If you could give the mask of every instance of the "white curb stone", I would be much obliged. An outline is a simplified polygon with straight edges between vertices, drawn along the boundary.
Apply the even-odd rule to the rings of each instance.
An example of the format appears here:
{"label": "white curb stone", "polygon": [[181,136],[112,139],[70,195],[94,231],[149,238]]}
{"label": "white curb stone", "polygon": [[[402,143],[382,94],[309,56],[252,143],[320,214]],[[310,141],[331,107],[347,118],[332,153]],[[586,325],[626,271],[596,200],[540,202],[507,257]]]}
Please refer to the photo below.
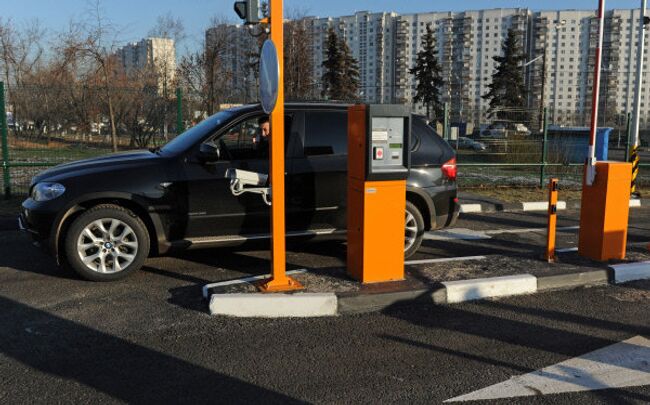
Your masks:
{"label": "white curb stone", "polygon": [[460,211],[462,213],[478,213],[482,212],[482,209],[480,204],[461,204]]}
{"label": "white curb stone", "polygon": [[620,283],[637,280],[650,279],[650,261],[641,262],[616,265],[611,266],[614,272],[614,279],[615,283]]}
{"label": "white curb stone", "polygon": [[288,317],[312,317],[333,316],[337,314],[337,296],[333,293],[286,294],[252,294],[243,293],[239,294],[212,294],[209,306],[211,315],[221,315],[237,317],[261,317],[265,318]]}
{"label": "white curb stone", "polygon": [[443,282],[447,292],[447,303],[457,303],[485,298],[515,295],[533,293],[537,291],[537,278],[528,274],[519,275],[469,280]]}
{"label": "white curb stone", "polygon": [[641,200],[637,199],[631,199],[629,202],[629,207],[641,207]]}

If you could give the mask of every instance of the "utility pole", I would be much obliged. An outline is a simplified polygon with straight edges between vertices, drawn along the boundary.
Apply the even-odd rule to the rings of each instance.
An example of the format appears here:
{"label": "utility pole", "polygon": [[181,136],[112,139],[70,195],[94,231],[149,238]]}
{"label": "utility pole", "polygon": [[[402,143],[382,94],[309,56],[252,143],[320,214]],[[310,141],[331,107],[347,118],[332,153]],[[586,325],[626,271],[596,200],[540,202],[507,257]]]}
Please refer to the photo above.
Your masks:
{"label": "utility pole", "polygon": [[547,63],[546,48],[542,51],[544,52],[542,62],[542,74],[541,93],[541,97],[539,105],[539,112],[540,126],[546,130],[546,116],[547,112],[545,110],[545,91],[546,75]]}
{"label": "utility pole", "polygon": [[638,148],[639,144],[639,134],[641,91],[642,85],[643,67],[645,28],[646,24],[650,21],[645,15],[647,0],[641,0],[641,4],[639,20],[638,33],[637,66],[636,76],[635,97],[632,128],[632,134],[633,138],[631,154],[631,161],[633,165],[631,188],[631,193],[636,194],[636,177],[638,176],[639,164]]}

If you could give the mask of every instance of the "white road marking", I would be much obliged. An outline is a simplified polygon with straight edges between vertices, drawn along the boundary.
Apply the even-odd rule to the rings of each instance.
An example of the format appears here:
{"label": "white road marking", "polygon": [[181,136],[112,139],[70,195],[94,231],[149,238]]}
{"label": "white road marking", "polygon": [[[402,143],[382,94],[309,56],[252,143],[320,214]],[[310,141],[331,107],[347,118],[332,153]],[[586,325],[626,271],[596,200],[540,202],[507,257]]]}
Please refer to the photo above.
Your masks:
{"label": "white road marking", "polygon": [[424,238],[430,240],[439,240],[443,241],[448,240],[472,240],[491,239],[491,237],[487,235],[485,231],[479,231],[463,228],[454,228],[446,230],[441,231],[429,232],[424,234]]}
{"label": "white road marking", "polygon": [[[465,228],[454,228],[446,230],[429,232],[424,234],[424,238],[428,240],[438,240],[442,241],[457,240],[477,240],[492,239],[491,235],[508,234],[513,234],[539,232],[545,232],[548,228],[540,227],[538,228],[525,228],[505,229],[483,230],[473,230]],[[577,230],[580,226],[571,226],[567,227],[562,227],[556,228],[558,232]]]}
{"label": "white road marking", "polygon": [[556,253],[565,253],[574,252],[578,251],[578,247],[570,247],[572,248],[568,248],[556,249]]}
{"label": "white road marking", "polygon": [[451,402],[498,399],[573,392],[577,392],[650,385],[650,340],[640,336],[636,336],[625,341],[611,345],[589,353],[525,375],[515,376],[504,382],[487,387],[477,391],[450,399],[444,402]]}
{"label": "white road marking", "polygon": [[404,262],[407,265],[424,264],[435,263],[450,262],[457,261],[480,260],[486,259],[486,256],[463,256],[461,257],[441,258],[433,259],[413,260]]}

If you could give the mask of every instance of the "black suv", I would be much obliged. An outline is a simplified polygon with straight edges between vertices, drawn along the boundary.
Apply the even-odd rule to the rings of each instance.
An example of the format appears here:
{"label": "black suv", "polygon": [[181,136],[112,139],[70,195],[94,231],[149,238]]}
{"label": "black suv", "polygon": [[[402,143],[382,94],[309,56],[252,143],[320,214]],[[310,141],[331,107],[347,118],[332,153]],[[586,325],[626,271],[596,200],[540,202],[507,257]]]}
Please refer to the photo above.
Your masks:
{"label": "black suv", "polygon": [[[174,139],[159,150],[125,152],[61,165],[42,172],[34,178],[30,187],[30,198],[24,201],[19,219],[21,227],[47,246],[61,264],[67,264],[87,280],[104,281],[120,279],[141,267],[149,255],[160,255],[177,250],[240,245],[250,241],[269,238],[270,208],[259,195],[249,193],[235,196],[231,191],[226,169],[233,168],[268,174],[268,153],[257,148],[254,140],[259,132],[258,120],[263,114],[259,105],[248,105],[219,112]],[[286,237],[322,238],[346,234],[347,142],[347,106],[343,104],[286,104]],[[453,150],[417,115],[412,125],[412,168],[407,184],[405,256],[410,257],[420,247],[424,231],[450,226],[458,216],[455,155]]]}

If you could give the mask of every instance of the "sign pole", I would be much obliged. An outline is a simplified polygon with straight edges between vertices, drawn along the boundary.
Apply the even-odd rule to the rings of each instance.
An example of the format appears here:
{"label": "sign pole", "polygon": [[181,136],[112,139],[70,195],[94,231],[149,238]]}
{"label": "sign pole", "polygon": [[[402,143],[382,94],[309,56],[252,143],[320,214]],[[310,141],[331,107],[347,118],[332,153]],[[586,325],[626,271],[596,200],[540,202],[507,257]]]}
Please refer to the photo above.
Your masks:
{"label": "sign pole", "polygon": [[284,149],[285,123],[284,118],[285,114],[284,83],[284,63],[283,50],[284,46],[283,29],[283,0],[270,0],[270,37],[277,49],[277,55],[279,67],[279,80],[277,101],[270,118],[271,125],[270,160],[270,185],[272,194],[271,215],[271,230],[272,234],[271,245],[272,275],[271,279],[264,282],[259,286],[260,290],[266,292],[275,292],[302,289],[303,287],[295,280],[286,275],[285,183],[285,153]]}
{"label": "sign pole", "polygon": [[592,92],[592,108],[590,133],[588,155],[586,165],[586,177],[585,181],[587,186],[592,186],[595,180],[596,174],[596,167],[595,146],[598,118],[598,111],[600,84],[600,76],[602,51],[604,32],[604,24],[605,18],[604,14],[605,0],[599,0],[599,5],[597,17],[599,21],[598,44],[595,50],[595,57],[594,78]]}

